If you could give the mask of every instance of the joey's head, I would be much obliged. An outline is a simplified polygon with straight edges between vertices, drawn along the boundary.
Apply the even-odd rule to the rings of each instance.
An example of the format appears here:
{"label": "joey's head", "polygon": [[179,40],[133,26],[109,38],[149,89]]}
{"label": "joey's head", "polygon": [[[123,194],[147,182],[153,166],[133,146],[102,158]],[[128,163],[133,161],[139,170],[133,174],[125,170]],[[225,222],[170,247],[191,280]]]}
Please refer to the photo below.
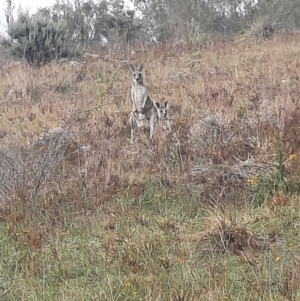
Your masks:
{"label": "joey's head", "polygon": [[143,84],[143,76],[142,74],[143,64],[141,64],[140,68],[136,69],[134,67],[131,63],[130,65],[130,69],[132,70],[133,79],[133,83],[136,84]]}
{"label": "joey's head", "polygon": [[159,124],[161,128],[165,131],[171,132],[170,117],[169,108],[170,110],[170,103],[169,105],[168,101],[162,102],[164,103],[155,102],[155,106],[157,111],[158,119]]}
{"label": "joey's head", "polygon": [[161,118],[167,118],[169,114],[169,109],[170,105],[169,105],[168,101],[163,102],[162,104],[158,102],[155,102],[155,106],[157,110],[158,117]]}

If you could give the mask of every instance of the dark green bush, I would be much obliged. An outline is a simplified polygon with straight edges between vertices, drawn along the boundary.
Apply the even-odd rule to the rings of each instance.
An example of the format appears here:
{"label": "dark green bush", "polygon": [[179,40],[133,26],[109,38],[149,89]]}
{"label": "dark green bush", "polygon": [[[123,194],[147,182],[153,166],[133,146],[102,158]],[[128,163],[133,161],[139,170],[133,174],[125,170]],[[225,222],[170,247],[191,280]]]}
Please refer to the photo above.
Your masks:
{"label": "dark green bush", "polygon": [[55,20],[48,15],[41,11],[31,17],[28,14],[20,13],[16,21],[11,22],[8,27],[8,34],[10,38],[9,40],[2,41],[2,46],[9,50],[12,56],[19,58],[25,58],[29,65],[39,67],[48,63],[54,59],[65,57],[70,58],[75,56],[79,56],[80,52],[75,46],[72,40],[71,34],[70,34],[64,21]]}

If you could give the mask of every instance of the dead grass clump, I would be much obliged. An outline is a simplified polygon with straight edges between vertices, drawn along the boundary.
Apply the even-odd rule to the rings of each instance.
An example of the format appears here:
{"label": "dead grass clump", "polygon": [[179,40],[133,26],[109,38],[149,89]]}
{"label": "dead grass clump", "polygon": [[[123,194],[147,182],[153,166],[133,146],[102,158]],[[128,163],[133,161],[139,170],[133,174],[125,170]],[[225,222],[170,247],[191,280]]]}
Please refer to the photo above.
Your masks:
{"label": "dead grass clump", "polygon": [[218,203],[227,204],[232,202],[232,198],[236,198],[236,191],[239,191],[239,198],[243,198],[246,194],[249,179],[255,178],[259,175],[271,175],[276,168],[270,163],[255,162],[251,157],[249,160],[243,161],[238,161],[234,164],[220,164],[216,165],[210,164],[195,165],[192,169],[190,174],[192,183],[200,183],[204,184],[203,195],[204,200],[209,203]]}
{"label": "dead grass clump", "polygon": [[262,17],[253,22],[253,23],[249,30],[245,31],[244,35],[243,33],[243,38],[240,39],[240,41],[246,41],[244,40],[253,41],[265,41],[273,37],[275,33],[276,22],[272,22],[268,19],[270,18]]}
{"label": "dead grass clump", "polygon": [[211,252],[221,255],[222,254],[229,253],[235,255],[241,255],[241,253],[246,251],[255,252],[267,248],[273,241],[268,237],[260,237],[248,228],[240,223],[234,222],[226,217],[222,214],[220,215],[215,209],[210,209],[207,216],[204,219],[203,226],[204,230],[196,234],[188,234],[187,239],[191,242],[196,243],[197,248],[200,253],[206,253],[211,254]]}
{"label": "dead grass clump", "polygon": [[221,133],[221,127],[220,120],[212,116],[208,116],[203,118],[198,122],[194,125],[191,127],[190,132],[191,137],[194,148],[196,146],[200,148],[200,152],[204,153],[207,148],[217,140]]}
{"label": "dead grass clump", "polygon": [[58,128],[54,131],[49,131],[44,135],[35,143],[26,147],[12,144],[0,153],[1,190],[2,215],[4,220],[9,219],[11,223],[19,223],[21,219],[26,225],[34,225],[41,222],[46,222],[49,217],[55,224],[60,222],[59,212],[64,204],[65,197],[61,195],[64,186],[65,178],[65,173],[68,169],[67,166],[74,166],[74,160],[78,157],[78,146],[73,136],[66,129]]}
{"label": "dead grass clump", "polygon": [[201,119],[191,127],[189,141],[190,151],[194,159],[190,171],[193,181],[199,181],[205,184],[205,190],[209,199],[220,200],[231,199],[231,193],[235,194],[236,189],[243,190],[248,179],[258,175],[265,175],[271,174],[274,170],[273,161],[275,156],[270,156],[270,151],[272,148],[272,143],[262,137],[263,134],[259,131],[260,125],[259,117],[251,114],[238,115],[234,112],[228,112],[227,115],[215,113],[215,114]]}
{"label": "dead grass clump", "polygon": [[192,126],[189,134],[191,148],[197,157],[203,160],[212,162],[216,164],[220,164],[232,161],[234,157],[246,160],[249,154],[254,153],[255,150],[258,143],[257,130],[257,122],[246,117],[242,118],[238,118],[234,112],[226,114],[220,114],[216,112],[201,119]]}

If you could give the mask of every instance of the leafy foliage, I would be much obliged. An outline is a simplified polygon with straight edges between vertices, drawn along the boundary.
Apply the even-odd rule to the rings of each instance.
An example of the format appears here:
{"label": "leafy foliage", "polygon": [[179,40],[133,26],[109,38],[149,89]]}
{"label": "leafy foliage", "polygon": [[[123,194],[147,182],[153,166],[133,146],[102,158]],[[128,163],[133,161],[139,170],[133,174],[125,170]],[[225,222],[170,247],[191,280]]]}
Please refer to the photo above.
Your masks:
{"label": "leafy foliage", "polygon": [[[280,0],[274,1],[270,4],[268,0],[260,0],[256,1],[250,0],[228,0],[224,1],[218,0],[207,1],[199,0],[190,0],[186,1],[176,0],[165,0],[131,1],[132,7],[128,8],[124,1],[110,0],[104,0],[97,2],[93,0],[86,1],[82,0],[70,1],[62,0],[52,6],[48,12],[46,22],[51,28],[44,29],[44,31],[56,32],[60,39],[69,41],[65,44],[70,45],[69,40],[72,36],[72,42],[86,49],[95,45],[123,47],[124,43],[135,45],[141,43],[164,43],[171,40],[178,39],[183,40],[197,47],[206,43],[216,36],[232,37],[232,35],[242,33],[241,40],[255,40],[262,41],[272,38],[274,34],[283,29],[291,29],[299,27],[299,0],[290,0],[286,1]],[[32,31],[31,27],[34,27],[33,33],[41,29],[35,28],[45,17],[44,13],[31,17],[22,13],[14,23],[12,11],[13,7],[10,0],[7,0],[7,5],[5,13],[9,27],[8,32],[11,37],[16,35],[16,26],[18,32],[26,30]],[[23,54],[22,50],[24,46],[20,46],[18,52]],[[51,10],[52,18],[49,18]]]}
{"label": "leafy foliage", "polygon": [[139,37],[141,39],[142,20],[134,18],[134,11],[126,10],[124,6],[124,1],[106,1],[104,0],[98,3],[91,0],[87,1],[77,1],[73,4],[64,2],[55,4],[52,9],[53,13],[66,21],[68,29],[72,34],[74,40],[85,48],[95,44],[102,45],[106,43],[110,45],[124,41],[132,43]]}
{"label": "leafy foliage", "polygon": [[10,41],[6,40],[1,43],[11,51],[12,55],[21,58],[25,58],[30,65],[39,67],[48,63],[56,58],[69,57],[80,54],[74,51],[75,48],[72,42],[71,37],[64,21],[59,20],[50,17],[50,14],[46,11],[39,11],[38,13],[30,17],[29,15],[22,12],[19,14],[17,20],[10,23],[8,29],[8,34],[11,38]]}

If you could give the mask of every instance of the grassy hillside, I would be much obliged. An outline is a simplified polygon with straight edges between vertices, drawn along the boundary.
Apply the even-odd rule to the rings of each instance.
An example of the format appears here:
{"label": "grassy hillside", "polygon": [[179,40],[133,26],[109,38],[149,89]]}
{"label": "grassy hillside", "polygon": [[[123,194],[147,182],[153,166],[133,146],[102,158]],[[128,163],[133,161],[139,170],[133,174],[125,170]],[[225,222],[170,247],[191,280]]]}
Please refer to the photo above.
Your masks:
{"label": "grassy hillside", "polygon": [[300,154],[298,150],[300,143],[300,47],[298,35],[290,35],[258,45],[226,43],[213,44],[209,49],[195,50],[178,44],[149,50],[142,49],[132,54],[131,60],[135,65],[144,60],[144,79],[154,100],[161,101],[168,100],[172,105],[172,135],[165,136],[157,134],[153,142],[149,141],[147,130],[138,134],[137,144],[131,145],[128,117],[131,107],[129,95],[131,75],[125,58],[117,55],[89,61],[78,67],[66,62],[59,65],[54,63],[37,70],[18,63],[9,63],[1,67],[0,104],[0,300],[52,300],[134,300],[162,301],[235,300],[299,300],[300,296],[300,208]]}

